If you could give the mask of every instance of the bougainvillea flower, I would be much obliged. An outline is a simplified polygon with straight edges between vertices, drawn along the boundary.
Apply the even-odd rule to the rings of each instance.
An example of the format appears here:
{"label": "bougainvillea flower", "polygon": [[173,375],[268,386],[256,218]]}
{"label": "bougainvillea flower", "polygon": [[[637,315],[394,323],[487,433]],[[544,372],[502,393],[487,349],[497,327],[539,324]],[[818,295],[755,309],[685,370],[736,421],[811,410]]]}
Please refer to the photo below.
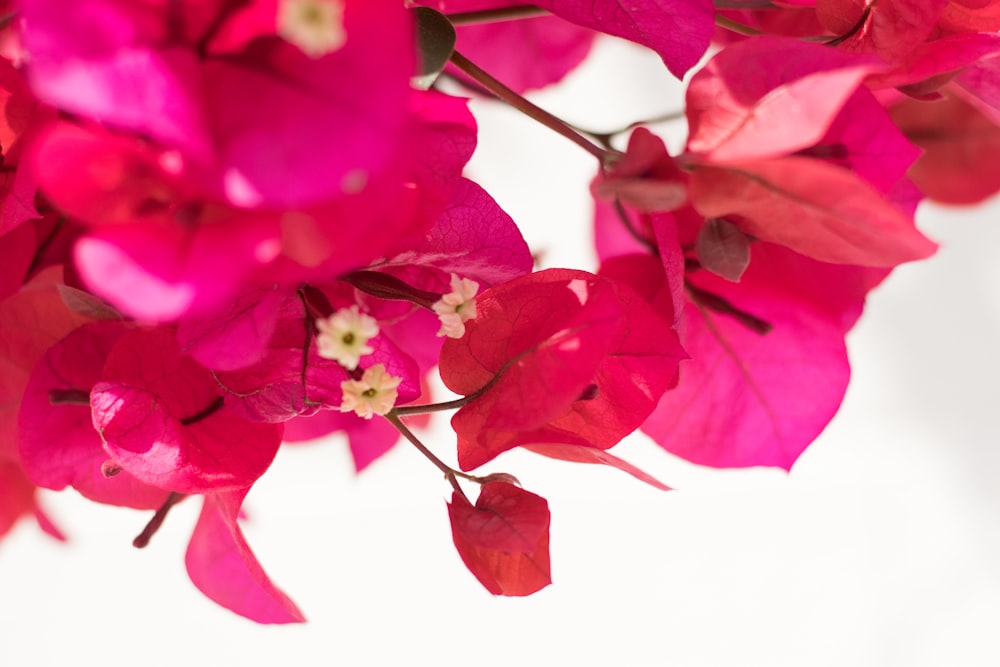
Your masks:
{"label": "bougainvillea flower", "polygon": [[[391,161],[404,131],[409,78],[414,72],[415,55],[411,19],[400,3],[389,0],[346,0],[336,3],[344,11],[330,18],[345,38],[320,58],[303,52],[299,46],[280,37],[275,3],[270,38],[264,36],[223,57],[203,59],[205,50],[218,50],[221,43],[210,43],[216,33],[238,30],[224,24],[257,14],[235,11],[231,3],[216,2],[200,8],[160,0],[139,6],[124,0],[42,0],[23,4],[26,43],[33,57],[29,78],[41,99],[84,117],[148,136],[162,145],[179,149],[185,158],[194,162],[230,203],[245,206],[301,206],[360,189]],[[352,91],[349,102],[341,95],[344,90]]]}
{"label": "bougainvillea flower", "polygon": [[18,442],[21,459],[27,473],[34,483],[45,488],[60,490],[69,485],[93,501],[144,509],[156,509],[166,500],[167,491],[143,484],[124,469],[111,477],[104,474],[102,468],[109,459],[99,434],[94,430],[89,399],[90,390],[102,377],[106,359],[117,340],[132,327],[124,322],[106,321],[86,325],[75,330],[49,349],[37,365],[25,390],[18,421]]}
{"label": "bougainvillea flower", "polygon": [[[323,286],[309,286],[298,292],[286,291],[280,296],[276,321],[265,348],[249,363],[235,369],[214,371],[213,377],[224,394],[227,404],[246,419],[264,422],[282,422],[300,415],[308,415],[322,409],[340,409],[343,396],[342,384],[353,377],[342,362],[321,357],[317,343],[313,308],[322,308],[325,312],[314,314],[325,319],[338,310],[349,310],[358,304],[355,288],[343,283],[331,283]],[[366,341],[372,352],[363,356],[360,366],[350,370],[359,378],[367,369],[380,364],[389,370],[389,374],[401,380],[397,388],[399,402],[413,401],[420,393],[419,372],[416,363],[399,347],[386,336],[377,335]]]}
{"label": "bougainvillea flower", "polygon": [[343,394],[340,408],[341,412],[352,412],[365,419],[371,419],[375,415],[386,415],[395,405],[399,395],[398,388],[403,378],[391,375],[383,364],[376,364],[366,369],[359,380],[345,380],[341,384]]}
{"label": "bougainvillea flower", "polygon": [[451,292],[445,294],[431,306],[443,324],[437,335],[453,338],[461,338],[465,332],[465,322],[475,318],[477,313],[475,302],[475,298],[479,290],[479,284],[467,278],[462,278],[453,273],[450,280]]}
{"label": "bougainvillea flower", "polygon": [[318,318],[315,322],[317,333],[316,340],[319,356],[336,361],[349,371],[357,368],[361,357],[372,353],[375,349],[368,345],[369,340],[378,335],[379,329],[376,319],[360,311],[356,304],[346,308],[342,308],[325,318]]}
{"label": "bougainvillea flower", "polygon": [[189,543],[185,558],[186,567],[191,580],[200,591],[215,602],[236,613],[259,623],[304,623],[305,618],[291,599],[273,584],[248,546],[237,521],[247,488],[232,491],[206,495],[202,511]]}
{"label": "bougainvillea flower", "polygon": [[498,481],[484,484],[474,507],[463,494],[455,492],[448,507],[454,544],[465,565],[487,590],[495,595],[516,596],[530,595],[551,583],[549,551],[549,528],[550,516],[546,499],[506,482]]}
{"label": "bougainvillea flower", "polygon": [[478,317],[466,323],[467,333],[462,339],[447,339],[442,350],[440,366],[442,380],[453,392],[473,398],[451,418],[458,437],[458,461],[463,470],[478,467],[504,451],[524,443],[571,443],[607,449],[615,444],[646,418],[675,377],[678,361],[685,356],[673,329],[627,286],[580,271],[554,269],[535,273],[488,290],[477,298]]}
{"label": "bougainvillea flower", "polygon": [[[266,211],[237,208],[212,196],[179,155],[139,139],[61,123],[49,129],[34,146],[33,157],[46,196],[65,213],[91,227],[75,246],[76,261],[86,286],[129,315],[151,321],[172,321],[183,315],[203,316],[229,303],[244,281],[292,286],[312,279],[322,279],[413,248],[412,241],[433,225],[453,196],[470,197],[460,185],[460,172],[475,145],[475,127],[463,102],[432,94],[415,95],[405,140],[399,148],[404,158],[380,179],[372,179],[362,191],[304,209]],[[455,200],[453,215],[470,219],[476,208],[480,218],[504,216],[488,196],[481,194],[476,202]]]}
{"label": "bougainvillea flower", "polygon": [[172,329],[158,329],[128,331],[118,340],[107,358],[100,382],[93,387],[90,395],[93,423],[104,441],[106,451],[114,463],[144,483],[182,493],[207,493],[248,487],[268,468],[278,448],[282,432],[280,424],[249,423],[225,404],[218,385],[211,373],[180,352]]}

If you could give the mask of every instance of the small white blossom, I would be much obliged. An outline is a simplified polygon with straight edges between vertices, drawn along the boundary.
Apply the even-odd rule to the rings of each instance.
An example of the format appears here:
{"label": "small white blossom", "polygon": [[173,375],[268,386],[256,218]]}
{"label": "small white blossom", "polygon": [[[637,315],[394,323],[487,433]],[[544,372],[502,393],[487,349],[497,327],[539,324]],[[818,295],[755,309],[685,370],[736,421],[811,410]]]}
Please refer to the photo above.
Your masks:
{"label": "small white blossom", "polygon": [[357,304],[347,308],[342,308],[329,317],[315,320],[318,333],[316,340],[319,355],[324,358],[334,360],[349,370],[357,368],[361,357],[375,351],[366,343],[380,333],[377,321],[369,315],[360,313]]}
{"label": "small white blossom", "polygon": [[279,0],[279,8],[277,22],[277,33],[285,40],[297,46],[306,54],[312,58],[319,58],[341,48],[346,42],[347,37],[344,27],[344,0]]}
{"label": "small white blossom", "polygon": [[385,415],[393,408],[398,395],[397,389],[402,379],[389,374],[384,364],[380,363],[366,369],[362,376],[361,380],[348,380],[341,382],[342,394],[341,412],[354,412],[359,416],[366,419],[370,419],[375,415]]}
{"label": "small white blossom", "polygon": [[475,318],[477,314],[475,299],[480,284],[470,279],[459,278],[456,274],[451,274],[451,292],[442,296],[432,307],[442,324],[437,336],[447,336],[451,338],[461,338],[465,333],[465,322]]}

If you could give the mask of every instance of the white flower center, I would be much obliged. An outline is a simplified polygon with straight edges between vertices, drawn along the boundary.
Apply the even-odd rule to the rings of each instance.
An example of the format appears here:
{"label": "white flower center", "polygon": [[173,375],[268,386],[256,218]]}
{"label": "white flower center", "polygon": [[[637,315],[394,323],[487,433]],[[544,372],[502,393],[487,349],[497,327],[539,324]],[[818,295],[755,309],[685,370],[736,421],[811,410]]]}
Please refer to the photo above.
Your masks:
{"label": "white flower center", "polygon": [[354,370],[358,365],[362,356],[373,353],[374,349],[368,345],[369,341],[379,334],[379,327],[376,320],[370,316],[360,312],[357,304],[347,308],[342,308],[329,317],[316,320],[316,326],[318,333],[316,340],[319,355],[324,358],[334,360],[349,370]]}
{"label": "white flower center", "polygon": [[360,380],[346,380],[341,383],[342,394],[341,412],[354,412],[359,416],[366,419],[370,419],[375,415],[385,415],[393,408],[398,395],[398,387],[402,379],[389,374],[385,366],[380,363],[366,369]]}
{"label": "white flower center", "polygon": [[477,314],[475,299],[480,284],[470,279],[459,278],[456,274],[451,274],[451,292],[442,296],[432,307],[442,324],[437,335],[460,339],[465,333],[465,322],[475,318]]}
{"label": "white flower center", "polygon": [[277,32],[280,37],[295,45],[312,58],[319,58],[341,48],[346,42],[347,37],[343,23],[344,13],[344,0],[280,0],[277,19]]}

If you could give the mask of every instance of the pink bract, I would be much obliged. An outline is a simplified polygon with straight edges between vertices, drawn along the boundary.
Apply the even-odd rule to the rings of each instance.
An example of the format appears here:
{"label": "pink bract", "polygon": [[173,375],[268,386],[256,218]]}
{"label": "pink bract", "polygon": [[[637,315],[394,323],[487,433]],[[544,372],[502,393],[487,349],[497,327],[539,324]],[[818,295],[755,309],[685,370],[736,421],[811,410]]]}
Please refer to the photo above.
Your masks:
{"label": "pink bract", "polygon": [[[682,366],[679,386],[667,392],[641,429],[671,452],[697,463],[718,467],[765,465],[788,468],[825,426],[840,405],[850,373],[843,336],[860,314],[866,293],[884,277],[886,271],[819,263],[772,244],[756,243],[750,265],[738,284],[701,272],[689,278],[698,290],[687,302],[683,342],[692,358]],[[721,312],[703,294],[713,295],[770,326],[767,332],[755,330],[731,315]]]}
{"label": "pink bract", "polygon": [[258,623],[302,623],[305,618],[291,599],[273,584],[250,549],[238,524],[238,518],[246,489],[206,495],[202,511],[189,543],[185,558],[185,564],[192,582],[205,595],[225,608]]}
{"label": "pink bract", "polygon": [[141,483],[125,470],[109,478],[102,473],[102,467],[109,459],[99,434],[94,430],[88,397],[91,387],[101,379],[106,358],[116,341],[132,327],[124,322],[98,322],[77,329],[51,348],[36,366],[26,389],[19,416],[18,441],[21,458],[26,471],[34,483],[57,491],[69,485],[93,501],[144,509],[155,509],[165,501],[167,492]]}
{"label": "pink bract", "polygon": [[168,329],[139,330],[124,334],[109,354],[100,383],[90,392],[94,426],[102,436],[109,458],[144,483],[182,493],[206,493],[247,487],[263,473],[272,461],[281,440],[281,425],[249,423],[225,406],[217,384],[208,371],[180,352],[172,331]]}

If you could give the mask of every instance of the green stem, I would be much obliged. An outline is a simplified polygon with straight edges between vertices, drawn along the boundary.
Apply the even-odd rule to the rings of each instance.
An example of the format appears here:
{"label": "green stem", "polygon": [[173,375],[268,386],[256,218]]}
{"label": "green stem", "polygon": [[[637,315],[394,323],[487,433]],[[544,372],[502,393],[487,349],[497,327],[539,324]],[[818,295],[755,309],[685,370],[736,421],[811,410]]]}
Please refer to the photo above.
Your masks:
{"label": "green stem", "polygon": [[509,7],[487,10],[460,12],[445,15],[454,26],[481,24],[523,19],[549,15],[548,11],[532,5],[521,5]]}
{"label": "green stem", "polygon": [[736,33],[747,36],[754,36],[762,34],[761,31],[731,19],[717,14],[715,17],[715,22],[718,26]]}
{"label": "green stem", "polygon": [[394,408],[392,412],[400,416],[409,416],[458,409],[468,403],[471,399],[480,394],[482,389],[474,394],[449,401],[440,403],[408,406],[402,406]]}
{"label": "green stem", "polygon": [[470,61],[458,51],[453,51],[451,58],[453,64],[499,99],[545,126],[575,143],[598,159],[603,164],[617,154],[617,152],[606,149],[594,143],[578,132],[562,120],[534,104],[518,94]]}

